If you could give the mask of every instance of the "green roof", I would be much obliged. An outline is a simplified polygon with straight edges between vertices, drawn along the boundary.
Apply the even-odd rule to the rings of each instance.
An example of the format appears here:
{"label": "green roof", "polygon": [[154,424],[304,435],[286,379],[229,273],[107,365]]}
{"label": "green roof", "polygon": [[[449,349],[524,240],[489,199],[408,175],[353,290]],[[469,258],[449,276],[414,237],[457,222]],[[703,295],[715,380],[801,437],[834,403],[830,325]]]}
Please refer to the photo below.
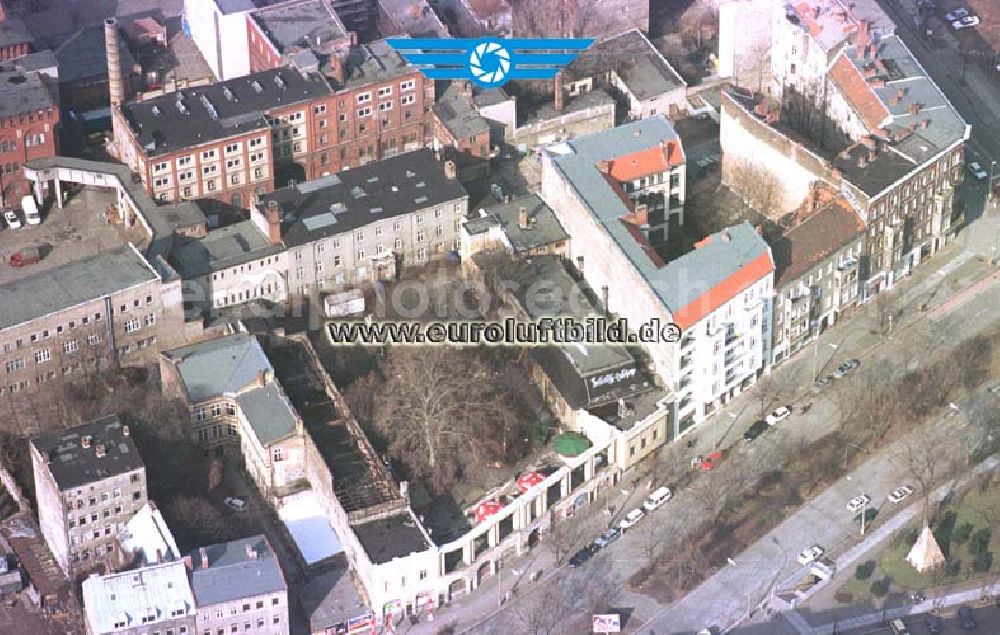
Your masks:
{"label": "green roof", "polygon": [[553,447],[558,454],[571,457],[581,454],[591,447],[591,443],[587,437],[582,434],[575,432],[566,432],[556,437],[553,441]]}
{"label": "green roof", "polygon": [[272,382],[262,387],[254,389],[239,395],[236,400],[248,422],[254,431],[259,442],[264,446],[281,439],[295,432],[296,416],[278,384]]}

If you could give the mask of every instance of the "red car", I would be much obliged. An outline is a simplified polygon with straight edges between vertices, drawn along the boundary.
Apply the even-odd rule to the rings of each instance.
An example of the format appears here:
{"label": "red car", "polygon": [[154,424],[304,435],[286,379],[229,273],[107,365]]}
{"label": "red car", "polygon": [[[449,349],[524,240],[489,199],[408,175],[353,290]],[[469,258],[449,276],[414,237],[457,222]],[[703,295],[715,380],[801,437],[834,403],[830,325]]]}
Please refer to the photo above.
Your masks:
{"label": "red car", "polygon": [[715,451],[703,458],[700,466],[702,471],[708,471],[713,469],[721,463],[724,458],[724,453],[721,451]]}

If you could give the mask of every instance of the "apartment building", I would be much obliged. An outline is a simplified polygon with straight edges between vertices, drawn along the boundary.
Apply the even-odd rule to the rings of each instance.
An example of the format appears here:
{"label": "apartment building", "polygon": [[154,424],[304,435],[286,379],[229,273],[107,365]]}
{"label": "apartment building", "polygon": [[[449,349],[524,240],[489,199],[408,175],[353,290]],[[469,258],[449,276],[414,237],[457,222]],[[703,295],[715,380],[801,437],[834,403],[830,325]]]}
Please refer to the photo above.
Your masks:
{"label": "apartment building", "polygon": [[191,435],[205,451],[217,455],[238,457],[264,497],[270,497],[304,475],[304,435],[301,418],[292,406],[279,382],[275,380],[272,366],[255,338],[245,334],[234,334],[167,351],[160,358],[161,380],[165,394],[180,398],[189,409],[191,420]]}
{"label": "apartment building", "polygon": [[196,609],[186,566],[183,560],[153,565],[136,570],[88,577],[82,584],[86,635],[146,635],[153,633],[176,635],[195,635]]}
{"label": "apartment building", "polygon": [[866,227],[854,208],[839,194],[827,186],[821,184],[796,213],[792,227],[771,243],[776,268],[775,275],[772,337],[769,360],[772,364],[782,361],[797,351],[828,327],[836,323],[841,314],[857,304],[861,284],[859,268],[863,254]]}
{"label": "apartment building", "polygon": [[78,261],[58,266],[0,285],[0,362],[3,366],[0,376],[0,396],[43,390],[49,383],[72,382],[113,366],[136,366],[150,361],[161,347],[182,343],[184,336],[180,278],[164,280],[134,246],[129,244]]}
{"label": "apartment building", "polygon": [[[676,396],[674,419],[683,427],[704,419],[730,398],[753,383],[764,364],[765,339],[769,339],[769,319],[774,266],[768,246],[749,224],[736,225],[705,238],[689,253],[668,262],[653,248],[653,218],[642,208],[664,198],[661,187],[671,188],[670,171],[684,161],[679,139],[664,117],[658,116],[548,147],[543,154],[542,195],[570,236],[570,251],[589,286],[605,295],[606,310],[626,318],[632,331],[656,318],[660,327],[675,323],[684,331],[680,342],[660,342],[645,345],[657,374]],[[643,197],[650,185],[650,175],[659,175],[653,181],[655,198]],[[668,202],[665,216],[683,219]]]}
{"label": "apartment building", "polygon": [[288,294],[296,296],[395,278],[401,268],[444,258],[448,252],[459,251],[461,222],[468,210],[468,195],[458,181],[455,163],[437,161],[430,150],[421,150],[409,154],[385,159],[356,169],[283,188],[265,196],[251,212],[251,221],[275,243],[285,246],[288,270]]}
{"label": "apartment building", "polygon": [[22,196],[31,194],[31,183],[24,176],[23,165],[30,160],[57,155],[57,136],[60,114],[57,88],[45,73],[29,69],[26,58],[0,63],[0,83],[4,88],[0,96],[0,207],[13,207],[19,205]]}
{"label": "apartment building", "polygon": [[460,254],[464,264],[477,252],[503,250],[516,256],[525,257],[547,254],[555,254],[565,257],[569,256],[569,237],[550,207],[536,194],[530,194],[485,208],[481,208],[478,213],[464,220],[462,225]]}
{"label": "apartment building", "polygon": [[288,588],[275,553],[265,535],[255,535],[248,538],[201,547],[190,554],[191,570],[191,587],[197,607],[196,624],[198,633],[245,633],[253,635],[287,635],[289,631],[288,604]]}
{"label": "apartment building", "polygon": [[[490,128],[488,121],[478,113],[474,105],[474,98],[471,82],[449,82],[433,106],[434,148],[460,164],[474,163],[478,160],[487,160],[491,157]],[[488,170],[488,165],[479,161]]]}
{"label": "apartment building", "polygon": [[39,522],[43,536],[63,572],[73,577],[112,561],[116,538],[127,522],[147,504],[145,467],[127,426],[122,424],[116,414],[68,429],[32,438],[30,445]]}
{"label": "apartment building", "polygon": [[247,15],[249,67],[249,73],[286,66],[290,66],[313,72],[321,70],[325,64],[319,60],[326,60],[333,56],[344,57],[357,41],[341,21],[328,0],[291,0],[258,9]]}

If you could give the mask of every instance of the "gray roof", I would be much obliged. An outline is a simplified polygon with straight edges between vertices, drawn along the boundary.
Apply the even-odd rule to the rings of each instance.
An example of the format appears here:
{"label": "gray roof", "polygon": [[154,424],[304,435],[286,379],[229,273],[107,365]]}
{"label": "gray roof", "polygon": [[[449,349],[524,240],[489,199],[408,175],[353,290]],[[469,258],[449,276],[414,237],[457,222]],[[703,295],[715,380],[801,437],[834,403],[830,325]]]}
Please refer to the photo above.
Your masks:
{"label": "gray roof", "polygon": [[587,77],[614,71],[637,98],[643,100],[659,96],[679,88],[685,87],[686,83],[663,56],[641,31],[634,29],[597,43],[582,53],[567,69],[567,74],[579,78]]}
{"label": "gray roof", "polygon": [[411,66],[383,39],[360,45],[353,48],[347,58],[345,70],[346,74],[346,86],[352,88],[402,75],[412,72],[416,67]]}
{"label": "gray roof", "polygon": [[383,10],[395,20],[406,34],[414,38],[447,38],[451,36],[435,12],[425,0],[377,0]]}
{"label": "gray roof", "polygon": [[254,12],[253,17],[280,52],[284,54],[297,47],[307,49],[323,46],[348,37],[346,30],[337,15],[324,0],[308,0],[301,2],[285,3]]}
{"label": "gray roof", "polygon": [[272,382],[263,387],[256,388],[238,395],[236,400],[261,445],[266,446],[271,443],[287,437],[295,431],[297,416],[277,383]]}
{"label": "gray roof", "polygon": [[450,82],[444,92],[438,99],[433,107],[434,111],[455,138],[459,140],[468,139],[480,134],[489,133],[489,126],[487,122],[478,112],[463,92],[463,88],[461,82]]}
{"label": "gray roof", "polygon": [[[191,584],[195,600],[199,608],[260,595],[287,592],[287,586],[276,556],[266,537],[261,534],[247,538],[203,547],[208,559],[208,567],[203,569],[200,549],[191,552],[192,561]],[[254,550],[255,558],[248,554],[249,549]]]}
{"label": "gray roof", "polygon": [[32,43],[36,40],[31,34],[25,23],[21,18],[13,16],[8,16],[5,21],[0,22],[0,47],[4,47],[13,46],[19,44]]}
{"label": "gray roof", "polygon": [[526,113],[523,122],[519,119],[518,123],[520,128],[528,125],[560,119],[571,113],[600,106],[607,106],[612,107],[616,104],[614,99],[605,89],[596,89],[565,99],[564,111],[556,111],[553,102],[549,101]]}
{"label": "gray roof", "polygon": [[256,8],[257,4],[252,0],[215,0],[216,3],[220,11],[224,14],[229,14],[250,11]]}
{"label": "gray roof", "polygon": [[159,280],[159,277],[132,245],[123,246],[0,285],[0,330],[8,328],[134,287],[145,282]]}
{"label": "gray roof", "polygon": [[[516,254],[569,239],[568,235],[549,206],[535,193],[506,202],[485,209],[486,216],[482,218],[472,218],[466,224],[466,230],[472,235],[486,230],[491,226],[500,226]],[[529,229],[521,229],[519,225],[519,214],[522,207],[526,210],[529,221]]]}
{"label": "gray roof", "polygon": [[[59,82],[64,83],[90,79],[97,77],[107,80],[108,70],[104,26],[92,26],[80,29],[71,35],[56,48],[55,55],[59,65]],[[125,38],[120,37],[118,42],[121,67],[124,73],[128,74],[137,63],[125,43]]]}
{"label": "gray roof", "polygon": [[263,196],[260,206],[265,207],[269,201],[277,201],[283,210],[282,237],[285,246],[296,246],[349,231],[366,225],[451,201],[467,198],[467,194],[457,179],[446,178],[443,163],[435,160],[431,150],[422,149],[377,161],[333,175],[283,188]]}
{"label": "gray roof", "polygon": [[[125,435],[123,426],[116,414],[104,417],[69,429],[35,437],[31,442],[41,456],[48,459],[48,468],[60,490],[74,489],[115,475],[128,473],[143,467],[143,463],[132,437]],[[91,437],[89,448],[82,447],[85,436]],[[105,453],[101,458],[97,456],[98,446],[102,446]]]}
{"label": "gray roof", "polygon": [[44,75],[48,75],[58,77],[58,61],[53,51],[48,49],[41,51],[33,52],[18,58],[14,62],[16,67],[24,72],[42,71]]}
{"label": "gray roof", "polygon": [[763,254],[769,252],[767,244],[748,222],[735,226],[718,235],[724,239],[709,241],[701,247],[661,266],[657,266],[620,220],[630,211],[598,170],[598,162],[646,150],[668,140],[681,141],[664,116],[660,115],[584,136],[574,140],[549,146],[544,150],[552,159],[552,166],[560,172],[592,214],[668,309],[672,312],[680,310]]}
{"label": "gray roof", "polygon": [[256,381],[261,371],[273,371],[271,364],[255,337],[245,334],[234,334],[167,351],[162,354],[172,360],[176,360],[176,365],[191,401],[197,403],[225,394],[234,394]]}
{"label": "gray roof", "polygon": [[205,237],[178,242],[170,253],[169,260],[185,279],[197,278],[209,273],[280,253],[283,249],[278,245],[273,245],[252,221],[246,220],[231,225],[210,231]]}
{"label": "gray roof", "polygon": [[474,102],[477,107],[486,107],[500,104],[506,102],[512,98],[501,88],[493,89],[479,89],[474,91]]}
{"label": "gray roof", "polygon": [[24,72],[20,70],[9,70],[9,67],[2,66],[0,72],[0,118],[12,117],[20,114],[33,113],[52,107],[59,107],[56,100],[38,72]]}
{"label": "gray roof", "polygon": [[368,556],[374,564],[384,564],[396,558],[400,558],[426,550],[432,546],[409,511],[398,515],[355,525],[351,527]]}
{"label": "gray roof", "polygon": [[[279,68],[254,73],[227,81],[172,93],[152,99],[124,105],[122,111],[139,141],[150,157],[255,130],[266,130],[268,125],[264,115],[270,109],[312,100],[318,97],[331,94],[331,88],[324,78],[317,74],[303,74],[291,68]],[[183,112],[178,104],[183,104]]]}

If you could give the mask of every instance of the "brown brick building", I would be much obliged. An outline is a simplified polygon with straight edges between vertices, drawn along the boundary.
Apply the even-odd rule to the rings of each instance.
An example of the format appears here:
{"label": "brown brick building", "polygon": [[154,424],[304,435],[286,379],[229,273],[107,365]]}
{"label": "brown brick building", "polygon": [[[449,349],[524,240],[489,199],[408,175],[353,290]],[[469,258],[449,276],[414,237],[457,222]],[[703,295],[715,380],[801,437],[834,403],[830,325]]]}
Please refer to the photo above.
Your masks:
{"label": "brown brick building", "polygon": [[406,62],[382,40],[353,48],[346,56],[331,55],[325,74],[286,67],[267,70],[223,82],[113,109],[115,139],[120,159],[139,175],[148,193],[159,201],[211,197],[241,207],[249,207],[253,196],[273,191],[275,184],[312,179],[427,145],[433,133],[430,110],[434,100],[433,83]]}

